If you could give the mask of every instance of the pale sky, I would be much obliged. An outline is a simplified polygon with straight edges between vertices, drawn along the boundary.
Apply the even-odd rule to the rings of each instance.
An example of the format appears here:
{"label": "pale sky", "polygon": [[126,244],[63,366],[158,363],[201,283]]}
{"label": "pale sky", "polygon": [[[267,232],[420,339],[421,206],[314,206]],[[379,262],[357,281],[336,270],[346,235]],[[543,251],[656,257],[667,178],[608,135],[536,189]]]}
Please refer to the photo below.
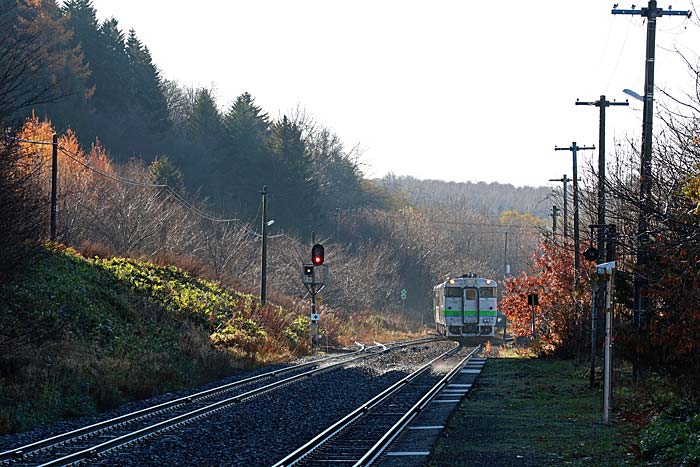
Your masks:
{"label": "pale sky", "polygon": [[[640,16],[611,15],[613,2],[598,0],[560,0],[481,2],[459,0],[92,0],[101,20],[114,16],[126,33],[132,27],[149,49],[163,76],[186,85],[212,87],[223,110],[242,92],[251,92],[258,104],[274,118],[299,107],[341,137],[347,147],[361,145],[366,176],[379,177],[388,173],[454,181],[480,181],[542,186],[565,173],[571,176],[571,153],[554,150],[554,146],[598,145],[598,108],[574,106],[575,100],[594,101],[603,93],[609,99],[625,100],[624,87],[643,93],[646,24]],[[694,57],[700,46],[700,27],[683,17],[669,16],[657,19],[656,84],[676,94],[692,89],[693,81],[672,49],[676,47]],[[630,106],[607,109],[608,154],[612,150],[613,138],[641,138],[641,103],[630,98]],[[693,9],[692,0],[673,1],[673,9]],[[580,154],[580,168],[598,154],[590,151]],[[619,8],[631,8],[631,3],[619,2]],[[637,0],[638,9],[648,2]]]}

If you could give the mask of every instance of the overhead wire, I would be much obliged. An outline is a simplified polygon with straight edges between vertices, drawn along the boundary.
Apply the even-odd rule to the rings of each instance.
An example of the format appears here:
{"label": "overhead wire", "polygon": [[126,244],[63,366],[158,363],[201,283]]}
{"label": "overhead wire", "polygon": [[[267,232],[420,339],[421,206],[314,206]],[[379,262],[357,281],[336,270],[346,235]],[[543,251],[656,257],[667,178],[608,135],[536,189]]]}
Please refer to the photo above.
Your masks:
{"label": "overhead wire", "polygon": [[12,137],[7,138],[22,143],[28,143],[40,145],[52,145],[55,143],[51,142],[43,141],[38,141]]}
{"label": "overhead wire", "polygon": [[[606,93],[608,92],[611,83],[616,74],[618,68],[625,50],[631,27],[630,29],[629,25],[626,29],[625,35],[615,64],[605,87]],[[613,15],[613,22],[614,18],[618,15]],[[607,49],[607,42],[606,47]]]}
{"label": "overhead wire", "polygon": [[224,223],[239,223],[240,226],[249,231],[249,230],[241,220],[237,218],[223,218],[215,217],[197,207],[185,198],[172,187],[166,183],[165,184],[153,183],[147,183],[134,180],[114,174],[111,174],[90,165],[81,160],[76,154],[74,154],[62,146],[58,146],[58,149],[70,159],[89,170],[100,175],[118,182],[146,188],[163,188],[177,200],[181,204],[187,209],[204,218],[213,222]]}
{"label": "overhead wire", "polygon": [[[145,188],[160,188],[164,189],[177,201],[187,209],[201,217],[210,221],[220,223],[237,223],[239,227],[243,229],[248,233],[261,239],[262,235],[251,229],[241,220],[237,218],[221,218],[213,216],[199,208],[185,198],[172,187],[166,183],[147,183],[134,180],[115,174],[109,173],[90,165],[85,162],[78,156],[63,146],[57,145],[57,149],[74,162],[91,171],[99,175],[117,182]],[[11,137],[12,140],[22,143],[41,145],[49,145],[53,146],[54,142],[32,140],[28,139]],[[268,236],[269,239],[279,238],[286,235],[282,233],[272,236]]]}
{"label": "overhead wire", "polygon": [[168,186],[165,184],[158,184],[146,183],[133,180],[115,174],[111,174],[91,166],[81,160],[78,156],[73,154],[60,145],[58,149],[70,159],[89,170],[112,180],[136,186],[155,188],[164,188]]}

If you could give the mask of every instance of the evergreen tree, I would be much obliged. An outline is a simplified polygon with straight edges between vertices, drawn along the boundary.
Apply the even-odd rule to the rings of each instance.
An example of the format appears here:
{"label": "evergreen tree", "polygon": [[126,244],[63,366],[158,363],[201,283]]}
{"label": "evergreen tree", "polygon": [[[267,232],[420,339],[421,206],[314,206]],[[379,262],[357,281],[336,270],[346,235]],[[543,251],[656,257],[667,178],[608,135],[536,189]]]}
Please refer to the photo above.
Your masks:
{"label": "evergreen tree", "polygon": [[96,67],[101,41],[96,13],[92,5],[92,0],[68,0],[64,5],[62,10],[66,20],[66,25],[72,33],[72,46],[81,50],[86,64],[90,70],[90,74],[87,78],[86,85],[91,94],[91,98],[82,109],[71,109],[70,121],[66,122],[70,127],[76,131],[84,143],[92,142],[98,135],[99,127],[95,119],[96,115],[94,103],[94,98],[97,80],[101,77],[100,70]]}
{"label": "evergreen tree", "polygon": [[[93,102],[96,109],[95,120],[98,136],[116,159],[123,161],[139,150],[133,142],[136,138],[132,129],[134,125],[131,111],[130,84],[128,79],[129,67],[129,61],[126,52],[126,43],[124,34],[119,28],[117,20],[113,18],[103,22],[99,28],[99,45],[96,56],[91,61],[91,65],[95,79],[95,92],[93,98]],[[140,133],[143,129],[137,127],[136,134]]]}
{"label": "evergreen tree", "polygon": [[182,130],[186,133],[181,141],[178,157],[179,164],[184,168],[192,187],[197,191],[202,191],[210,197],[219,198],[217,188],[221,181],[221,175],[217,170],[218,161],[224,145],[223,140],[223,126],[222,117],[211,94],[208,89],[198,89],[196,93]]}
{"label": "evergreen tree", "polygon": [[[67,19],[53,0],[18,0],[16,10],[10,10],[17,15],[3,24],[2,28],[14,29],[13,36],[17,38],[30,38],[34,46],[32,54],[37,66],[32,70],[37,86],[51,88],[51,93],[46,93],[43,105],[37,105],[34,110],[41,116],[50,116],[58,129],[64,129],[71,125],[72,119],[85,118],[89,107],[87,102],[92,92],[86,85],[90,71],[84,60],[84,56],[80,47],[72,43],[72,34],[68,27]],[[20,42],[15,46],[24,47]]]}
{"label": "evergreen tree", "polygon": [[221,138],[223,134],[223,120],[209,89],[199,89],[196,93],[192,108],[192,111],[188,119],[187,126],[188,133],[191,137],[203,140],[217,140]]}
{"label": "evergreen tree", "polygon": [[153,183],[168,185],[172,190],[181,195],[185,193],[184,180],[183,174],[170,160],[167,156],[163,155],[156,158],[149,167],[149,174]]}
{"label": "evergreen tree", "polygon": [[99,52],[92,65],[97,80],[94,100],[96,106],[101,113],[108,116],[115,113],[122,113],[126,112],[129,92],[129,83],[127,77],[129,66],[129,61],[126,51],[126,43],[124,34],[119,28],[117,20],[113,18],[103,22],[99,29],[100,45]]}
{"label": "evergreen tree", "polygon": [[130,104],[134,113],[141,114],[142,119],[154,133],[162,132],[168,129],[168,114],[160,74],[153,61],[148,49],[137,37],[135,31],[131,28],[126,43],[126,52],[129,64],[127,79],[131,93]]}
{"label": "evergreen tree", "polygon": [[263,185],[269,184],[271,180],[272,161],[267,143],[271,133],[269,117],[255,102],[254,98],[248,93],[244,93],[237,98],[224,117],[225,137],[225,148],[220,155],[217,166],[222,182],[220,188],[227,206],[231,210],[238,212],[243,217],[251,217],[256,214],[259,203],[259,192]]}
{"label": "evergreen tree", "polygon": [[349,154],[345,149],[339,137],[326,128],[316,129],[312,129],[305,141],[311,162],[312,170],[320,193],[319,202],[320,222],[326,222],[331,214],[337,210],[357,209],[373,205],[363,183],[363,177],[356,160],[357,154],[352,150]]}
{"label": "evergreen tree", "polygon": [[273,180],[269,185],[271,192],[271,200],[278,204],[271,206],[271,215],[277,218],[282,228],[290,228],[299,232],[308,230],[319,221],[316,216],[318,204],[318,188],[317,181],[312,172],[312,162],[307,152],[301,128],[285,116],[281,120],[273,124],[269,145],[276,163],[272,172]]}

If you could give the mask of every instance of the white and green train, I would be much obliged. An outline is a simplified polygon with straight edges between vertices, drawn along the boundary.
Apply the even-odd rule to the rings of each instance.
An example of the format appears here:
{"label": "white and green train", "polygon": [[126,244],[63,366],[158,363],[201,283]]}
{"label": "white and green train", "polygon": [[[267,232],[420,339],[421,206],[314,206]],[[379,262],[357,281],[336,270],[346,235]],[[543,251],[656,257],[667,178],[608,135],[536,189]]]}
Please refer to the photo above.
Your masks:
{"label": "white and green train", "polygon": [[451,278],[434,287],[433,299],[436,329],[441,334],[447,336],[479,336],[488,337],[493,336],[498,317],[497,306],[497,284],[494,280],[477,277],[473,274],[468,274],[458,277]]}

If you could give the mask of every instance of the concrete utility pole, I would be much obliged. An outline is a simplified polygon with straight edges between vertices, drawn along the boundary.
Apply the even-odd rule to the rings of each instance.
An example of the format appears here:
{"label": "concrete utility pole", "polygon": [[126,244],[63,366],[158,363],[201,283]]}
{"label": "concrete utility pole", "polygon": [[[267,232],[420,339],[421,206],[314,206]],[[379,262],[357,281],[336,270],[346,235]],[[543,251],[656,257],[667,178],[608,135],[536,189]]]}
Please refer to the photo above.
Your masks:
{"label": "concrete utility pole", "polygon": [[[605,169],[606,171],[605,160],[606,156],[605,151],[605,109],[610,106],[628,106],[630,102],[611,102],[605,99],[605,95],[601,95],[599,101],[588,102],[576,101],[575,105],[583,105],[599,107],[600,111],[599,116],[598,171],[598,190],[597,197],[598,201],[597,212],[597,224],[600,226],[605,226],[605,213],[606,209],[605,190]],[[597,234],[598,263],[602,263],[605,255],[604,247],[605,239],[605,227],[599,227]]]}
{"label": "concrete utility pole", "polygon": [[594,150],[596,146],[586,147],[588,146],[580,147],[573,141],[571,146],[567,148],[560,148],[555,146],[555,151],[566,150],[572,152],[573,164],[573,185],[574,217],[573,221],[574,225],[574,286],[578,288],[580,276],[580,249],[579,245],[580,241],[579,230],[579,213],[578,190],[577,163],[577,152],[580,150]]}
{"label": "concrete utility pole", "polygon": [[261,193],[262,197],[262,223],[261,227],[262,231],[261,272],[261,285],[260,300],[262,305],[266,305],[266,268],[267,246],[267,202],[266,198],[268,193],[267,186],[263,186]]}
{"label": "concrete utility pole", "polygon": [[50,241],[56,241],[57,233],[57,187],[58,165],[58,139],[57,134],[53,134],[52,143],[52,167],[51,190],[50,222]]}
{"label": "concrete utility pole", "polygon": [[[640,169],[640,191],[639,198],[640,208],[637,233],[637,253],[636,258],[637,272],[634,277],[634,321],[636,329],[642,329],[646,326],[647,304],[646,290],[649,285],[644,270],[648,261],[648,255],[645,250],[648,239],[648,218],[651,209],[652,157],[653,103],[654,87],[656,22],[657,18],[665,15],[690,17],[691,12],[687,10],[665,10],[658,8],[656,0],[650,0],[647,8],[626,10],[613,8],[612,14],[639,15],[647,19],[646,55],[645,66],[645,86],[643,100],[643,122],[642,145]],[[637,382],[638,374],[638,366],[635,358],[633,369],[633,381]]]}
{"label": "concrete utility pole", "polygon": [[564,174],[561,179],[549,179],[549,181],[556,182],[563,182],[563,233],[564,239],[568,238],[568,228],[567,230],[568,222],[568,197],[567,193],[568,189],[568,184],[571,180]]}

